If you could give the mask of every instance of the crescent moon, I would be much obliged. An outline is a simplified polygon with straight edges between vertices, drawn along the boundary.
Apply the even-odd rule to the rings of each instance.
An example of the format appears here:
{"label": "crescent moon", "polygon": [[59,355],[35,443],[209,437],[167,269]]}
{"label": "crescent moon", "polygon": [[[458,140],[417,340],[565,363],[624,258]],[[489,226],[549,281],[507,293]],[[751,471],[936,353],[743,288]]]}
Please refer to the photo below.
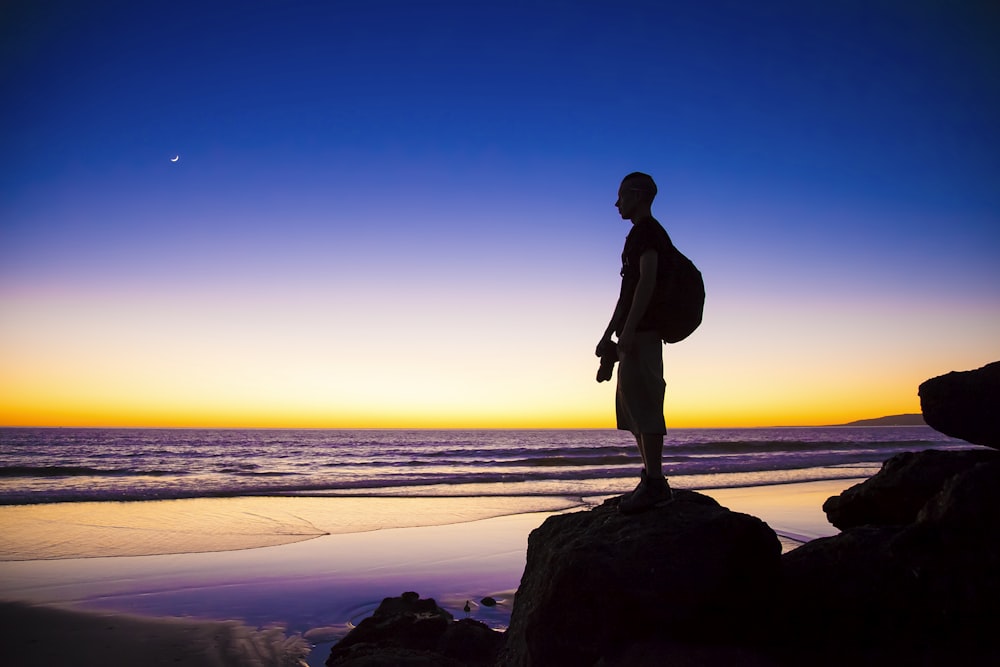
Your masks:
{"label": "crescent moon", "polygon": [[177,155],[169,160],[172,162],[177,162],[179,159],[179,155]]}

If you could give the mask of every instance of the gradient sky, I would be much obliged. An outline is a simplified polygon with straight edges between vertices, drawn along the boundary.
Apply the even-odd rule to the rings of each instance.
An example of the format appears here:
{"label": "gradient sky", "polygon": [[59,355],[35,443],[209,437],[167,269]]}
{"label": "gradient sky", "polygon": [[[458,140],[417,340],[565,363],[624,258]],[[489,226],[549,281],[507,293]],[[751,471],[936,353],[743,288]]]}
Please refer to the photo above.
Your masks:
{"label": "gradient sky", "polygon": [[629,227],[613,206],[620,177],[635,169],[651,173],[661,188],[652,211],[704,273],[707,292],[705,323],[688,341],[665,347],[667,426],[816,425],[918,410],[917,385],[929,377],[1000,360],[1000,9],[995,2],[715,2],[177,2],[13,2],[0,8],[0,148],[5,161],[0,202],[0,425],[384,427],[613,427],[613,383],[596,384],[594,350],[617,297],[620,248]]}

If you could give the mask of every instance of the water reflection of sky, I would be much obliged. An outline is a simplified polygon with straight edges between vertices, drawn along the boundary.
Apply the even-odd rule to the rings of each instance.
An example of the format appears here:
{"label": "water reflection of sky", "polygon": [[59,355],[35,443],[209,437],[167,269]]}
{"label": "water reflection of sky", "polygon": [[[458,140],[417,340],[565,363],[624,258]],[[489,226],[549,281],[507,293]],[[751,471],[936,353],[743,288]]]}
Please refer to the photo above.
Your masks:
{"label": "water reflection of sky", "polygon": [[284,624],[293,632],[346,623],[360,613],[370,612],[382,598],[411,590],[458,606],[448,610],[462,618],[464,602],[490,595],[501,601],[497,609],[480,608],[472,615],[505,626],[511,593],[517,586],[524,567],[528,533],[550,515],[542,513],[510,516],[453,525],[395,529],[327,536],[294,544],[238,551],[153,556],[14,562],[0,563],[0,597],[46,603],[69,603],[85,607],[153,615],[175,615],[242,620],[253,625]]}

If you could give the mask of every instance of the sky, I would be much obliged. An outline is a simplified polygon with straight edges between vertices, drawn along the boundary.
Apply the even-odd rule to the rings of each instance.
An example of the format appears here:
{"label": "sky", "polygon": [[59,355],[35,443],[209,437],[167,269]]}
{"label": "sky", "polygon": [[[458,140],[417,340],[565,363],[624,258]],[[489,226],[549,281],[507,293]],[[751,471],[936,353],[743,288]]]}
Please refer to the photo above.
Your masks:
{"label": "sky", "polygon": [[0,150],[5,158],[0,193],[0,425],[361,428],[614,428],[614,382],[597,384],[595,348],[618,298],[621,247],[630,226],[613,207],[620,178],[635,169],[651,174],[660,188],[652,211],[705,276],[705,322],[688,340],[664,347],[667,428],[829,424],[920,410],[917,388],[927,378],[1000,360],[1000,9],[995,2],[847,1],[537,2],[296,2],[72,2],[12,0],[0,8]]}

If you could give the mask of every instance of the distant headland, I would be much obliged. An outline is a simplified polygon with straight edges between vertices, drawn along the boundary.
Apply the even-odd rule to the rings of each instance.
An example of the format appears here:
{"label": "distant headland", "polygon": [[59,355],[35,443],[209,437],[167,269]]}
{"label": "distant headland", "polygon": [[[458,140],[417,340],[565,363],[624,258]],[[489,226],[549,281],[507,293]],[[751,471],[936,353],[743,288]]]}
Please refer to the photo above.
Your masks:
{"label": "distant headland", "polygon": [[922,426],[926,425],[923,415],[918,413],[885,416],[876,418],[856,420],[842,425],[845,426]]}

